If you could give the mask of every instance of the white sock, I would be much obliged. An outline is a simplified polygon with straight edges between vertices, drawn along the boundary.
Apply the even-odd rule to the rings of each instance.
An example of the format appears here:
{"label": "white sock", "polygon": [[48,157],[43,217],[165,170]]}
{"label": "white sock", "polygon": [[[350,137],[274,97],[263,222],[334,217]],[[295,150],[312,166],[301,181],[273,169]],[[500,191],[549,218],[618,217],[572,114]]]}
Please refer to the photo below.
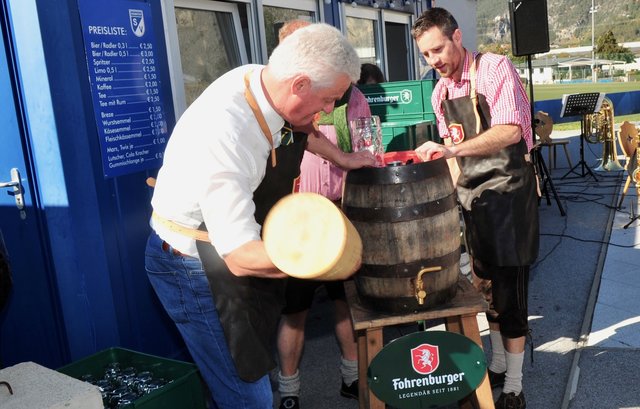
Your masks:
{"label": "white sock", "polygon": [[351,361],[345,359],[341,357],[340,371],[342,376],[343,382],[348,386],[349,386],[358,379],[358,361],[356,360]]}
{"label": "white sock", "polygon": [[506,362],[506,374],[504,387],[502,393],[508,393],[512,392],[518,395],[522,390],[522,378],[523,376],[522,371],[524,356],[524,351],[520,353],[510,353],[505,350]]}
{"label": "white sock", "polygon": [[499,331],[490,330],[490,337],[492,349],[492,353],[491,362],[489,366],[490,370],[496,373],[502,373],[506,371],[507,367],[505,354],[505,350],[503,344],[503,340],[501,335]]}
{"label": "white sock", "polygon": [[347,360],[340,356],[340,373],[342,376],[342,381],[349,386],[353,383],[358,380],[358,360],[352,361]]}
{"label": "white sock", "polygon": [[290,396],[294,396],[298,397],[300,389],[300,374],[298,369],[295,374],[290,376],[283,376],[281,371],[278,372],[278,381],[279,385],[278,389],[280,393],[281,398]]}

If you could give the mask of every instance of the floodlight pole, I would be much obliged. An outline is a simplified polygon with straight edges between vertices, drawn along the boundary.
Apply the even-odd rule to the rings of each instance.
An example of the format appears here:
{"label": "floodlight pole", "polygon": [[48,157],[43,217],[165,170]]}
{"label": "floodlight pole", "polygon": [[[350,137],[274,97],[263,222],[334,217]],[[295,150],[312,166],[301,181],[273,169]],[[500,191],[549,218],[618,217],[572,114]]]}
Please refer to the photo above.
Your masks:
{"label": "floodlight pole", "polygon": [[595,0],[592,0],[592,5],[590,11],[592,22],[592,66],[591,64],[592,72],[592,82],[597,82],[597,78],[595,70],[595,65],[596,67],[595,60],[595,13],[598,11],[595,5]]}

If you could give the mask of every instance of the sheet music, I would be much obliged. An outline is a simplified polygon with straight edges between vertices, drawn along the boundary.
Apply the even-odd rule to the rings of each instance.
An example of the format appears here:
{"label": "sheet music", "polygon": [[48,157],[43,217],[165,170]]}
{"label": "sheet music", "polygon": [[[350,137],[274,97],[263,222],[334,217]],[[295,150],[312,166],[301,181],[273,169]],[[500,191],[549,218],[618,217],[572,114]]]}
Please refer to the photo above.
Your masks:
{"label": "sheet music", "polygon": [[594,112],[599,112],[601,108],[605,95],[605,93],[600,93]]}

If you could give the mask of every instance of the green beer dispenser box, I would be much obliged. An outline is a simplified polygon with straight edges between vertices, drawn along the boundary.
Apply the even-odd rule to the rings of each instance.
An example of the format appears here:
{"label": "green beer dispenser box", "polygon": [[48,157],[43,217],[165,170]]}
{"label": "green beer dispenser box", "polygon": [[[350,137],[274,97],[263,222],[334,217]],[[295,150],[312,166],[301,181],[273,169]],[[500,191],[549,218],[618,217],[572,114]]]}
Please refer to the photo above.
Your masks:
{"label": "green beer dispenser box", "polygon": [[105,408],[166,409],[206,409],[204,390],[197,367],[191,363],[168,359],[121,348],[110,348],[57,369],[59,372],[95,385],[101,390]]}
{"label": "green beer dispenser box", "polygon": [[372,114],[380,116],[383,132],[383,143],[386,151],[393,151],[412,150],[424,142],[429,140],[441,142],[435,124],[435,115],[431,103],[431,95],[437,80],[419,80],[415,81],[399,81],[365,85],[358,86],[368,100]]}
{"label": "green beer dispenser box", "polygon": [[381,122],[382,130],[382,139],[385,152],[413,150],[420,145],[428,140],[438,140],[432,138],[434,134],[432,129],[433,121],[419,120],[397,120],[399,121],[385,122]]}

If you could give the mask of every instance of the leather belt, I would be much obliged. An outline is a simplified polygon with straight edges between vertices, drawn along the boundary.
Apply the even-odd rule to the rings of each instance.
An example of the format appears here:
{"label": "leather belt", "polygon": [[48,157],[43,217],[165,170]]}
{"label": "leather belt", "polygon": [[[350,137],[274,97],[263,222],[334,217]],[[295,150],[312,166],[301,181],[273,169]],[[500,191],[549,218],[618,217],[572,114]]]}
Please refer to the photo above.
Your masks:
{"label": "leather belt", "polygon": [[176,223],[158,214],[154,211],[152,214],[152,219],[156,222],[164,226],[168,229],[172,231],[191,238],[199,241],[210,242],[207,231],[200,230],[186,227]]}

